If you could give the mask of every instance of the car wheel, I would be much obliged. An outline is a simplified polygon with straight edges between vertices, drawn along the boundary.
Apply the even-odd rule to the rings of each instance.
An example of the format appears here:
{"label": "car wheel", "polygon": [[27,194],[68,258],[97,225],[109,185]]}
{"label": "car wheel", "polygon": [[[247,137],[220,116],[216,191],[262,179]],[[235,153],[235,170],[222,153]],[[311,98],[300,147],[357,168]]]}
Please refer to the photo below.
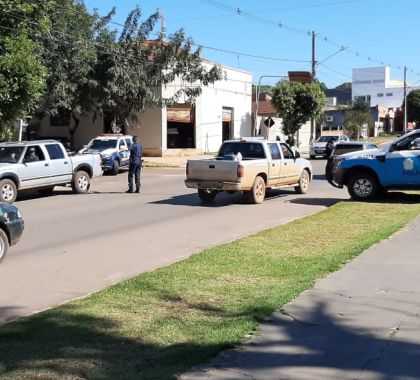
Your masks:
{"label": "car wheel", "polygon": [[9,242],[6,234],[1,228],[0,231],[0,264],[5,257],[7,253],[9,245]]}
{"label": "car wheel", "polygon": [[249,203],[257,204],[262,203],[265,197],[266,191],[266,185],[264,180],[261,176],[257,176],[254,181],[252,189],[246,193]]}
{"label": "car wheel", "polygon": [[112,175],[118,175],[119,171],[119,169],[120,165],[118,160],[114,160],[113,165],[111,172]]}
{"label": "car wheel", "polygon": [[212,202],[215,198],[217,194],[217,191],[213,190],[205,189],[199,189],[198,192],[199,197],[203,202],[208,203]]}
{"label": "car wheel", "polygon": [[378,192],[380,187],[376,178],[372,175],[368,173],[358,173],[351,177],[347,184],[348,191],[350,195],[354,200],[361,201],[367,201],[372,199],[376,196]]}
{"label": "car wheel", "polygon": [[295,187],[295,192],[299,194],[305,194],[308,192],[310,181],[310,176],[309,172],[305,169],[304,169],[300,177],[299,181],[299,185]]}
{"label": "car wheel", "polygon": [[4,179],[0,181],[0,201],[6,203],[10,204],[14,202],[16,200],[17,194],[17,188],[15,184],[12,180],[8,179]]}
{"label": "car wheel", "polygon": [[80,194],[87,193],[90,187],[90,178],[88,174],[83,171],[79,171],[75,173],[72,185],[73,192]]}

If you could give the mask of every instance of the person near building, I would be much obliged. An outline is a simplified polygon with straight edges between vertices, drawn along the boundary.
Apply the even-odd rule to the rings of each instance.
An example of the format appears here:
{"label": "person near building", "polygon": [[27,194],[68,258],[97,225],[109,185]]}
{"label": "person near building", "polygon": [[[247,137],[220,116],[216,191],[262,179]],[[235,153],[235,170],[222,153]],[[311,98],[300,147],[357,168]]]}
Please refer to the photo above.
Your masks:
{"label": "person near building", "polygon": [[133,136],[133,142],[130,147],[129,171],[128,172],[128,188],[127,193],[133,193],[133,178],[134,176],[135,188],[136,186],[135,193],[140,193],[141,182],[140,181],[140,175],[142,159],[142,145],[138,141],[137,136]]}

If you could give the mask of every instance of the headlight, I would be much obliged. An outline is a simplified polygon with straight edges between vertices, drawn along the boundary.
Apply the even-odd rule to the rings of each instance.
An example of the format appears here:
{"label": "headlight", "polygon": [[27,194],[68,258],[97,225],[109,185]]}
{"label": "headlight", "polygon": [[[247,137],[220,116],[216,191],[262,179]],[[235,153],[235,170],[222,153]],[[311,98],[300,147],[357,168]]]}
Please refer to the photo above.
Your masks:
{"label": "headlight", "polygon": [[335,163],[336,167],[340,167],[341,165],[345,160],[341,158],[339,159],[335,159]]}
{"label": "headlight", "polygon": [[108,154],[101,154],[101,158],[108,159],[110,158],[110,155]]}

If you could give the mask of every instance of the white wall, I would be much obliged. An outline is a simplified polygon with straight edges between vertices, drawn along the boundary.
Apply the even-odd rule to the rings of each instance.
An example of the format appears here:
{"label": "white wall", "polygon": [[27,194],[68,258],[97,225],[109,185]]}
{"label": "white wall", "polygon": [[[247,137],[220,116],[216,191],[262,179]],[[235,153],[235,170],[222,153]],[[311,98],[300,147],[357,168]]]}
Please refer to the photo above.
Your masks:
{"label": "white wall", "polygon": [[[370,104],[372,106],[381,105],[390,108],[397,108],[402,106],[404,95],[404,86],[402,81],[390,80],[390,69],[387,65],[383,67],[360,68],[352,70],[352,100],[360,96],[365,96],[369,95],[371,97]],[[416,87],[411,86],[407,86],[407,94]]]}
{"label": "white wall", "polygon": [[[196,108],[196,127],[195,142],[196,150],[203,153],[213,152],[217,152],[222,142],[222,112],[224,107],[232,108],[233,112],[233,138],[251,136],[252,83],[252,74],[248,72],[222,66],[224,79],[202,88],[202,93],[196,100],[195,104]],[[180,87],[182,83],[176,82],[163,89],[163,97],[169,97]],[[164,119],[163,132],[166,138],[166,110],[163,110]],[[207,69],[214,65],[208,62],[203,62]],[[163,148],[164,152],[166,148],[166,140]],[[182,98],[178,103],[183,103]]]}

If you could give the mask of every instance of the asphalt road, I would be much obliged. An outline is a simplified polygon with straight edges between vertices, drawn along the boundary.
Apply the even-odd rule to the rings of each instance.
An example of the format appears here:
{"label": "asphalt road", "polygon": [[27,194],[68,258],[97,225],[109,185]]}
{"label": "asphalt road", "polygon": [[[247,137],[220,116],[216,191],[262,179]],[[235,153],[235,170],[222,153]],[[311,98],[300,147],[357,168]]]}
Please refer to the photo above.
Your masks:
{"label": "asphalt road", "polygon": [[194,190],[185,188],[183,181],[185,177],[184,169],[144,168],[142,175],[142,194],[125,194],[127,174],[123,172],[116,177],[106,176],[93,180],[89,195],[73,195],[69,189],[57,190],[53,196],[43,197],[36,193],[24,195],[16,203],[25,219],[25,230],[21,241],[15,246],[10,248],[8,255],[0,266],[0,324],[50,307],[77,297],[83,296],[140,273],[164,266],[187,257],[203,249],[247,235],[321,210],[343,199],[349,199],[347,191],[333,188],[325,180],[322,174],[325,166],[325,160],[312,160],[315,175],[308,194],[298,196],[292,189],[271,191],[261,205],[246,205],[243,195],[219,193],[213,206],[203,205]]}

